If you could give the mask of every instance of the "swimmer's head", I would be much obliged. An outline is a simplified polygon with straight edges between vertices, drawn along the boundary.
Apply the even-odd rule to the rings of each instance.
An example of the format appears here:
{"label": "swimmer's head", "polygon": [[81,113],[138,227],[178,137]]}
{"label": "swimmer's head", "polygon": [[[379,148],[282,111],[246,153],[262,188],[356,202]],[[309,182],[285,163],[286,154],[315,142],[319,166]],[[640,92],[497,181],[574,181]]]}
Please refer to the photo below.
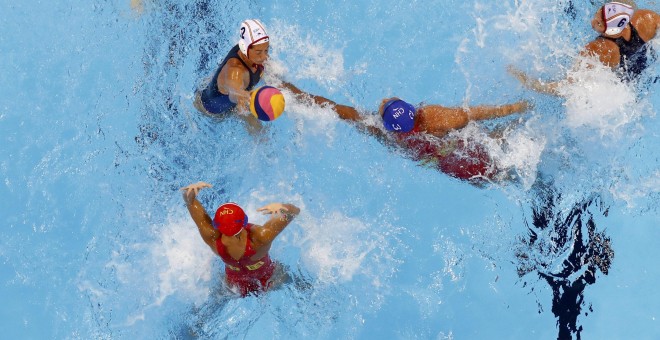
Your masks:
{"label": "swimmer's head", "polygon": [[416,111],[413,105],[397,98],[393,98],[384,103],[380,111],[385,129],[396,132],[410,132],[414,127]]}
{"label": "swimmer's head", "polygon": [[227,236],[235,236],[239,234],[243,228],[247,226],[248,222],[248,217],[240,206],[234,203],[225,203],[218,208],[212,222],[215,229]]}
{"label": "swimmer's head", "polygon": [[[259,64],[263,62],[267,59],[268,53],[269,37],[262,23],[256,19],[250,19],[242,22],[239,33],[239,40],[238,45],[241,52],[249,59],[254,61]],[[253,50],[259,50],[257,51],[251,51]]]}
{"label": "swimmer's head", "polygon": [[609,2],[603,5],[597,12],[592,21],[592,27],[599,33],[610,36],[615,36],[621,34],[628,25],[634,13],[636,6],[633,1],[625,0],[621,0],[616,2]]}

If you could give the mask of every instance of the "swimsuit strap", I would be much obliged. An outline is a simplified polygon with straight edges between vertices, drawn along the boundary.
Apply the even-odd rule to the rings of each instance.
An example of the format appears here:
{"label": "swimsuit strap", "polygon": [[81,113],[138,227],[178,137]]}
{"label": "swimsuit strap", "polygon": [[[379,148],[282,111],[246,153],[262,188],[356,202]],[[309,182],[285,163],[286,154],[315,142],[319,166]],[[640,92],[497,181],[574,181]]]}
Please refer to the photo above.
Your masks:
{"label": "swimsuit strap", "polygon": [[639,34],[635,27],[630,23],[631,31],[631,36],[630,40],[626,40],[622,37],[615,39],[611,39],[619,46],[620,52],[623,55],[629,56],[635,53],[641,49],[646,43],[639,35]]}
{"label": "swimsuit strap", "polygon": [[237,52],[232,55],[228,56],[228,59],[237,59],[245,66],[249,73],[250,77],[250,82],[245,90],[248,91],[252,90],[254,87],[260,80],[264,69],[263,65],[261,65],[257,64],[257,70],[253,73],[252,70],[243,60]]}
{"label": "swimsuit strap", "polygon": [[246,229],[248,233],[247,238],[245,252],[243,256],[244,257],[250,257],[256,254],[256,252],[253,248],[252,246],[251,235],[251,229],[253,225],[252,224],[248,224],[245,228]]}
{"label": "swimsuit strap", "polygon": [[645,41],[640,37],[636,28],[630,23],[631,31],[631,38],[627,42],[623,37],[615,38],[602,37],[613,42],[618,46],[620,55],[619,68],[620,76],[625,80],[632,80],[638,77],[648,66],[648,59],[646,54],[649,47]]}

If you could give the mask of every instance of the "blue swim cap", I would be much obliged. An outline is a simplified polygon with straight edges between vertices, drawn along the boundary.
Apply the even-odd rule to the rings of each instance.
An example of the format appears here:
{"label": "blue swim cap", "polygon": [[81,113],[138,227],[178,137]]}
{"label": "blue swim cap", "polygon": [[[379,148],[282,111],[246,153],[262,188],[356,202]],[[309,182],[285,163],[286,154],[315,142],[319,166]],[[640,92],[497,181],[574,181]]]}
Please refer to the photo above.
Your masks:
{"label": "blue swim cap", "polygon": [[383,108],[383,122],[386,129],[390,131],[403,132],[408,132],[413,129],[415,120],[414,121],[416,112],[414,106],[402,100],[394,99],[386,103]]}

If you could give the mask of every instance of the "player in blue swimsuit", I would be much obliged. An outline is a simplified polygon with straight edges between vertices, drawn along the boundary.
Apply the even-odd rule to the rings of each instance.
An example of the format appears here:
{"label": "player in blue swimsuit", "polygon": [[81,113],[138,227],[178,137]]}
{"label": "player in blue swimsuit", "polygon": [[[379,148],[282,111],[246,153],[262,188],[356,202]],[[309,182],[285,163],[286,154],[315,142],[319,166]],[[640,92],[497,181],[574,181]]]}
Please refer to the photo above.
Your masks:
{"label": "player in blue swimsuit", "polygon": [[[194,105],[201,112],[211,115],[225,115],[234,110],[247,112],[250,96],[250,92],[259,82],[264,70],[263,64],[269,57],[269,37],[263,25],[259,20],[252,19],[242,22],[239,34],[239,43],[232,48],[214,73],[207,84],[196,92]],[[250,115],[242,115],[251,125],[260,126],[258,120]]]}
{"label": "player in blue swimsuit", "polygon": [[[598,9],[592,20],[592,28],[601,35],[588,43],[580,54],[584,56],[596,57],[601,63],[612,68],[623,81],[635,81],[648,66],[648,50],[650,46],[646,43],[655,37],[660,27],[660,15],[650,10],[637,8],[633,0],[620,0],[616,2],[608,2]],[[544,93],[557,94],[557,89],[559,82],[551,82],[545,83],[535,78],[530,77],[520,70],[510,68],[510,72],[525,86],[533,90]]]}

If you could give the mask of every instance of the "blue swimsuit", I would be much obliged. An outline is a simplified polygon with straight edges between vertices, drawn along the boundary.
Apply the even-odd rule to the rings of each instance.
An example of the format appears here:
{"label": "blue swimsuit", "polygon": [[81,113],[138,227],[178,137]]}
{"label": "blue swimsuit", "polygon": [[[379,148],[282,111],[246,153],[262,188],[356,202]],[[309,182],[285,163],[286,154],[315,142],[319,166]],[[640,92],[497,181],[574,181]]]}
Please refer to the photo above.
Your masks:
{"label": "blue swimsuit", "polygon": [[643,39],[639,35],[634,26],[630,25],[632,31],[630,40],[628,42],[622,37],[614,39],[610,38],[606,38],[616,43],[619,48],[620,56],[619,71],[623,80],[630,81],[637,79],[640,75],[648,66],[648,59],[647,54],[649,47]]}
{"label": "blue swimsuit", "polygon": [[250,81],[246,91],[251,91],[255,85],[259,82],[263,71],[263,67],[259,66],[256,72],[253,73],[251,69],[238,55],[239,48],[237,44],[229,52],[223,61],[219,66],[207,87],[201,91],[200,96],[201,101],[204,107],[209,113],[216,114],[224,114],[232,109],[237,105],[230,101],[229,96],[224,94],[220,93],[217,84],[218,77],[225,64],[232,58],[237,59],[247,68],[250,74]]}

